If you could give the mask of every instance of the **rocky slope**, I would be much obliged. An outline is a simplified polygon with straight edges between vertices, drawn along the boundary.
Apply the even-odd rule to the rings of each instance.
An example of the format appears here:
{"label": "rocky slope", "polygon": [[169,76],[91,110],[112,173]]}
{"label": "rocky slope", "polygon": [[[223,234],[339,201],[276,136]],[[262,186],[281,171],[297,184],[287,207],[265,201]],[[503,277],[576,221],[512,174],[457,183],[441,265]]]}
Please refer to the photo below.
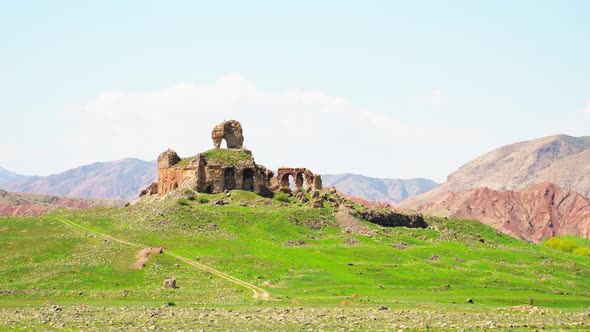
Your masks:
{"label": "rocky slope", "polygon": [[155,180],[156,176],[156,163],[130,158],[111,162],[99,162],[76,168],[57,174],[44,177],[35,176],[31,177],[22,177],[12,181],[8,181],[0,185],[3,189],[12,191],[63,196],[73,196],[87,198],[114,199],[130,200],[136,198],[140,190]]}
{"label": "rocky slope", "polygon": [[72,209],[84,209],[99,206],[109,206],[122,205],[123,201],[94,200],[70,197],[62,197],[47,195],[20,193],[12,193],[0,189],[0,216],[11,216],[34,215],[41,214],[59,207],[64,207]]}
{"label": "rocky slope", "polygon": [[582,137],[573,137],[565,135],[557,135],[529,141],[520,142],[502,147],[485,154],[466,164],[448,176],[446,183],[426,193],[410,198],[397,206],[411,209],[427,203],[442,199],[448,192],[460,192],[482,187],[486,187],[496,190],[518,190],[537,183],[546,182],[552,182],[566,189],[578,192],[590,198],[590,136]]}
{"label": "rocky slope", "polygon": [[357,197],[372,202],[384,202],[392,204],[398,203],[409,197],[423,193],[432,189],[438,186],[436,182],[426,179],[411,179],[407,180],[393,179],[384,179],[374,178],[353,174],[338,174],[334,175],[322,175],[323,185],[327,187],[334,187],[339,191],[347,195]]}
{"label": "rocky slope", "polygon": [[590,237],[590,200],[584,196],[575,192],[566,190],[554,184],[548,183],[541,183],[526,188],[520,191],[499,191],[488,188],[479,188],[458,193],[454,192],[446,194],[441,200],[418,207],[419,211],[431,214],[478,220],[503,232],[514,237],[537,243],[541,242],[543,238],[547,238],[559,235],[575,235],[583,237]]}

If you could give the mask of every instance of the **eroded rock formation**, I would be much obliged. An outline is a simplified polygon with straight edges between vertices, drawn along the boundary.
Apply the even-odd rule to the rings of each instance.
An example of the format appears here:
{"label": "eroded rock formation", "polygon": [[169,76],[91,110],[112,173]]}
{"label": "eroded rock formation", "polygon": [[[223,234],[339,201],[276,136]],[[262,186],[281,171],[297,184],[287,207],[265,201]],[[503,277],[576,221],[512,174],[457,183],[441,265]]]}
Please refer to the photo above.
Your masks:
{"label": "eroded rock formation", "polygon": [[220,148],[222,142],[225,138],[228,149],[242,149],[244,139],[241,125],[238,121],[232,120],[228,120],[230,121],[225,121],[215,126],[212,132],[212,137],[215,148]]}
{"label": "eroded rock formation", "polygon": [[582,195],[575,192],[566,190],[554,184],[548,183],[541,183],[526,188],[520,191],[499,191],[488,188],[479,188],[468,191],[448,194],[441,200],[421,206],[417,209],[422,212],[436,215],[478,220],[511,236],[533,242],[539,243],[545,238],[562,235],[575,235],[587,238],[590,234],[590,200]]}

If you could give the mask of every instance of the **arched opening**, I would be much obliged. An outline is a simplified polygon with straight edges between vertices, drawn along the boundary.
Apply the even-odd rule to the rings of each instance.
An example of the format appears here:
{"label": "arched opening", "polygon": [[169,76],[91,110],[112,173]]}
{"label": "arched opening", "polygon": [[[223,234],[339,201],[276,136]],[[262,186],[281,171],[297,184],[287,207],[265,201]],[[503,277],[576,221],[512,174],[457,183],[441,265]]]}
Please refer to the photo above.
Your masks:
{"label": "arched opening", "polygon": [[232,168],[226,168],[224,171],[224,190],[231,190],[236,189],[235,172],[236,171]]}
{"label": "arched opening", "polygon": [[295,182],[293,174],[289,173],[287,173],[283,175],[281,179],[280,186],[283,189],[291,189],[291,190],[295,189]]}
{"label": "arched opening", "polygon": [[243,187],[242,185],[243,190],[252,191],[254,191],[254,170],[253,170],[249,168],[244,170],[243,175]]}
{"label": "arched opening", "polygon": [[305,180],[305,176],[303,172],[299,172],[296,177],[295,180],[295,188],[299,189],[304,187]]}
{"label": "arched opening", "polygon": [[204,190],[203,192],[207,194],[212,194],[212,186],[210,185],[208,185]]}

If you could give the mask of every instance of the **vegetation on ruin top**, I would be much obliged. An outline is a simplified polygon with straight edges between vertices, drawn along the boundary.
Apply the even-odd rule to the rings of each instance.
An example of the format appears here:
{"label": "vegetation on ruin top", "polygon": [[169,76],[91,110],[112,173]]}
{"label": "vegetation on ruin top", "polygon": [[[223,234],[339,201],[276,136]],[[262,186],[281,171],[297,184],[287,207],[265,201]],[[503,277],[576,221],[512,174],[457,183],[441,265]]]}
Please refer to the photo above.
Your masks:
{"label": "vegetation on ruin top", "polygon": [[253,161],[253,156],[242,149],[231,149],[216,148],[209,150],[202,153],[206,158],[209,164],[220,164],[237,165],[241,164],[245,162],[249,162]]}
{"label": "vegetation on ruin top", "polygon": [[184,168],[188,166],[190,163],[195,157],[196,156],[191,156],[193,157],[181,158],[181,159],[178,163],[173,166],[179,168]]}

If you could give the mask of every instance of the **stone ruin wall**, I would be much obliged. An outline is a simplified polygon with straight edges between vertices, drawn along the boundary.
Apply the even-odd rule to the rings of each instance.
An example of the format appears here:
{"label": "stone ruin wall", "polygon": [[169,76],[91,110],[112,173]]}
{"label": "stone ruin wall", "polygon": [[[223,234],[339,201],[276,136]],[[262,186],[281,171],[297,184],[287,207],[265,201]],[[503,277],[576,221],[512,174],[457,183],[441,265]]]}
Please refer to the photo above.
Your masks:
{"label": "stone ruin wall", "polygon": [[[229,190],[238,189],[252,191],[264,196],[272,196],[272,193],[280,190],[285,191],[290,191],[290,182],[288,178],[292,177],[296,189],[305,188],[318,190],[322,189],[321,175],[317,175],[305,168],[291,168],[283,167],[279,169],[276,175],[271,171],[262,166],[256,164],[252,161],[243,165],[232,165],[208,164],[204,156],[199,154],[185,167],[176,166],[181,160],[174,150],[168,149],[158,156],[158,181],[142,191],[141,195],[156,194],[162,196],[180,187],[190,187],[198,192],[207,193],[219,193]],[[243,137],[241,123],[230,119],[214,127],[212,134],[212,139],[215,147],[219,148],[222,141],[225,140],[229,149],[243,149]]]}

